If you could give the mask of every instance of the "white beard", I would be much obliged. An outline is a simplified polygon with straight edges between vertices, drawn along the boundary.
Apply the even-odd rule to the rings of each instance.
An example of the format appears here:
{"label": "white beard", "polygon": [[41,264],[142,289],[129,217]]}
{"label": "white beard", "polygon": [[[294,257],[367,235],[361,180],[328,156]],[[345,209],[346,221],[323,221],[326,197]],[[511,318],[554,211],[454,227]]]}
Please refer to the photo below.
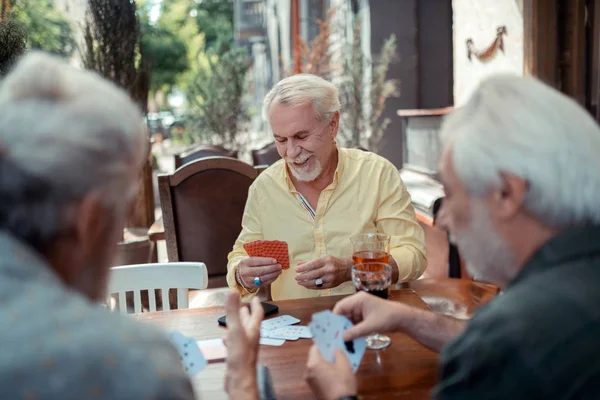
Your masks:
{"label": "white beard", "polygon": [[511,281],[514,277],[515,265],[516,261],[509,246],[499,235],[493,226],[487,208],[483,202],[472,202],[470,224],[460,235],[452,234],[452,240],[458,246],[461,256],[466,262],[466,268],[469,274],[478,280],[495,284],[503,285]]}
{"label": "white beard", "polygon": [[[318,178],[322,171],[322,167],[320,161],[315,156],[315,166],[312,168],[304,166],[298,169],[292,164],[292,160],[286,160],[288,164],[289,169],[294,177],[298,180],[304,182],[311,182]],[[310,156],[302,156],[297,158],[294,162],[302,162],[307,160],[311,157]]]}

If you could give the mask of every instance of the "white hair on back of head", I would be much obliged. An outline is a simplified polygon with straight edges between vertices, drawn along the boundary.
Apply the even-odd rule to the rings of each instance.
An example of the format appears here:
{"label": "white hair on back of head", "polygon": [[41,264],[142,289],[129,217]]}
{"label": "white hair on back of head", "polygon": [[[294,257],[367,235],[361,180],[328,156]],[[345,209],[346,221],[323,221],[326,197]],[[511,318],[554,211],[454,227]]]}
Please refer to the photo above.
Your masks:
{"label": "white hair on back of head", "polygon": [[[41,236],[42,241],[58,229],[59,219],[56,215],[63,213],[68,203],[76,201],[92,190],[101,190],[106,193],[103,198],[108,205],[115,206],[124,203],[124,192],[132,192],[131,177],[138,173],[146,154],[147,143],[142,114],[139,109],[122,89],[91,72],[76,69],[57,58],[41,52],[31,52],[20,60],[0,84],[0,148],[4,148],[0,158],[0,192],[6,207],[0,207],[0,228],[17,230],[14,221],[21,220],[22,225],[29,225],[32,236]],[[45,193],[31,193],[40,185],[44,187]]]}
{"label": "white hair on back of head", "polygon": [[564,226],[594,223],[600,223],[600,156],[600,128],[588,113],[572,99],[533,78],[504,75],[499,75],[484,80],[466,104],[449,115],[443,123],[441,133],[442,139],[451,152],[454,168],[470,193],[480,196],[491,189],[501,187],[501,173],[508,173],[525,179],[528,183],[528,192],[525,198],[524,207],[542,221],[553,226]]}
{"label": "white hair on back of head", "polygon": [[269,92],[265,97],[263,105],[263,118],[269,122],[269,109],[272,103],[293,106],[303,105],[309,102],[313,103],[316,119],[323,122],[327,121],[333,116],[335,112],[339,112],[341,107],[338,88],[332,83],[320,77],[310,74],[297,74],[279,81]]}

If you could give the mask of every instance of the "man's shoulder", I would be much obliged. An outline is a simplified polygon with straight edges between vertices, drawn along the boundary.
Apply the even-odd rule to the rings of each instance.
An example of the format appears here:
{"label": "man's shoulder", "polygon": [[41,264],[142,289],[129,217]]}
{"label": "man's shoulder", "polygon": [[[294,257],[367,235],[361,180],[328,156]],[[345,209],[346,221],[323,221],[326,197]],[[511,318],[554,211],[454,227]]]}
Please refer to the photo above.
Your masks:
{"label": "man's shoulder", "polygon": [[[7,354],[0,356],[0,381],[17,391],[26,382],[39,390],[67,399],[86,398],[90,390],[99,391],[107,398],[144,398],[148,397],[182,399],[193,398],[191,384],[181,365],[176,351],[170,344],[166,335],[149,325],[139,324],[127,317],[123,317],[80,301],[71,301],[63,307],[55,311],[52,316],[42,316],[29,327],[20,327],[22,340],[13,334],[9,342],[16,344],[23,341],[17,362]],[[20,381],[11,382],[11,376],[21,377]],[[34,334],[34,330],[43,330],[43,334]]]}
{"label": "man's shoulder", "polygon": [[263,184],[268,183],[274,180],[284,182],[284,173],[285,163],[283,159],[279,159],[260,173],[253,183],[254,186],[259,186]]}
{"label": "man's shoulder", "polygon": [[357,171],[372,172],[381,172],[390,171],[398,173],[399,177],[399,172],[392,162],[385,158],[373,152],[350,148],[342,148],[339,150],[343,152],[346,159],[346,163],[347,167]]}

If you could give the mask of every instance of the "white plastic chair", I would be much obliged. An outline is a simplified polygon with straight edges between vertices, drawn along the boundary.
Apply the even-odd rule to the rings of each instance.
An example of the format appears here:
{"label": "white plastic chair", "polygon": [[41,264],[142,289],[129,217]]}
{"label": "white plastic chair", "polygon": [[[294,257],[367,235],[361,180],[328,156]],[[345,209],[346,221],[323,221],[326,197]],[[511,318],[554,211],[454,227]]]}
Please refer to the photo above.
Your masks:
{"label": "white plastic chair", "polygon": [[178,309],[189,308],[188,292],[190,288],[197,289],[206,289],[208,284],[207,270],[204,263],[194,262],[175,262],[171,263],[157,263],[120,266],[111,268],[111,272],[108,287],[108,300],[112,294],[118,293],[120,314],[127,314],[126,297],[126,292],[134,292],[134,313],[142,313],[141,294],[142,289],[148,291],[150,311],[156,311],[156,301],[154,289],[162,289],[162,299],[163,311],[170,311],[169,296],[169,289],[177,289]]}

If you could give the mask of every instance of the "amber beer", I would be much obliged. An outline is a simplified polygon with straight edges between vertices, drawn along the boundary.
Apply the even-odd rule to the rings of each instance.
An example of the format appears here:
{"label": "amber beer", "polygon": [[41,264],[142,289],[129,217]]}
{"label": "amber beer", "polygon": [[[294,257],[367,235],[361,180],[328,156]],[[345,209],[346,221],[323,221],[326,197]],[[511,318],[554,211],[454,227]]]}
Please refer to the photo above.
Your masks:
{"label": "amber beer", "polygon": [[352,257],[355,265],[359,264],[370,263],[383,263],[388,264],[390,259],[390,255],[386,252],[377,250],[369,250],[363,251],[355,252]]}

